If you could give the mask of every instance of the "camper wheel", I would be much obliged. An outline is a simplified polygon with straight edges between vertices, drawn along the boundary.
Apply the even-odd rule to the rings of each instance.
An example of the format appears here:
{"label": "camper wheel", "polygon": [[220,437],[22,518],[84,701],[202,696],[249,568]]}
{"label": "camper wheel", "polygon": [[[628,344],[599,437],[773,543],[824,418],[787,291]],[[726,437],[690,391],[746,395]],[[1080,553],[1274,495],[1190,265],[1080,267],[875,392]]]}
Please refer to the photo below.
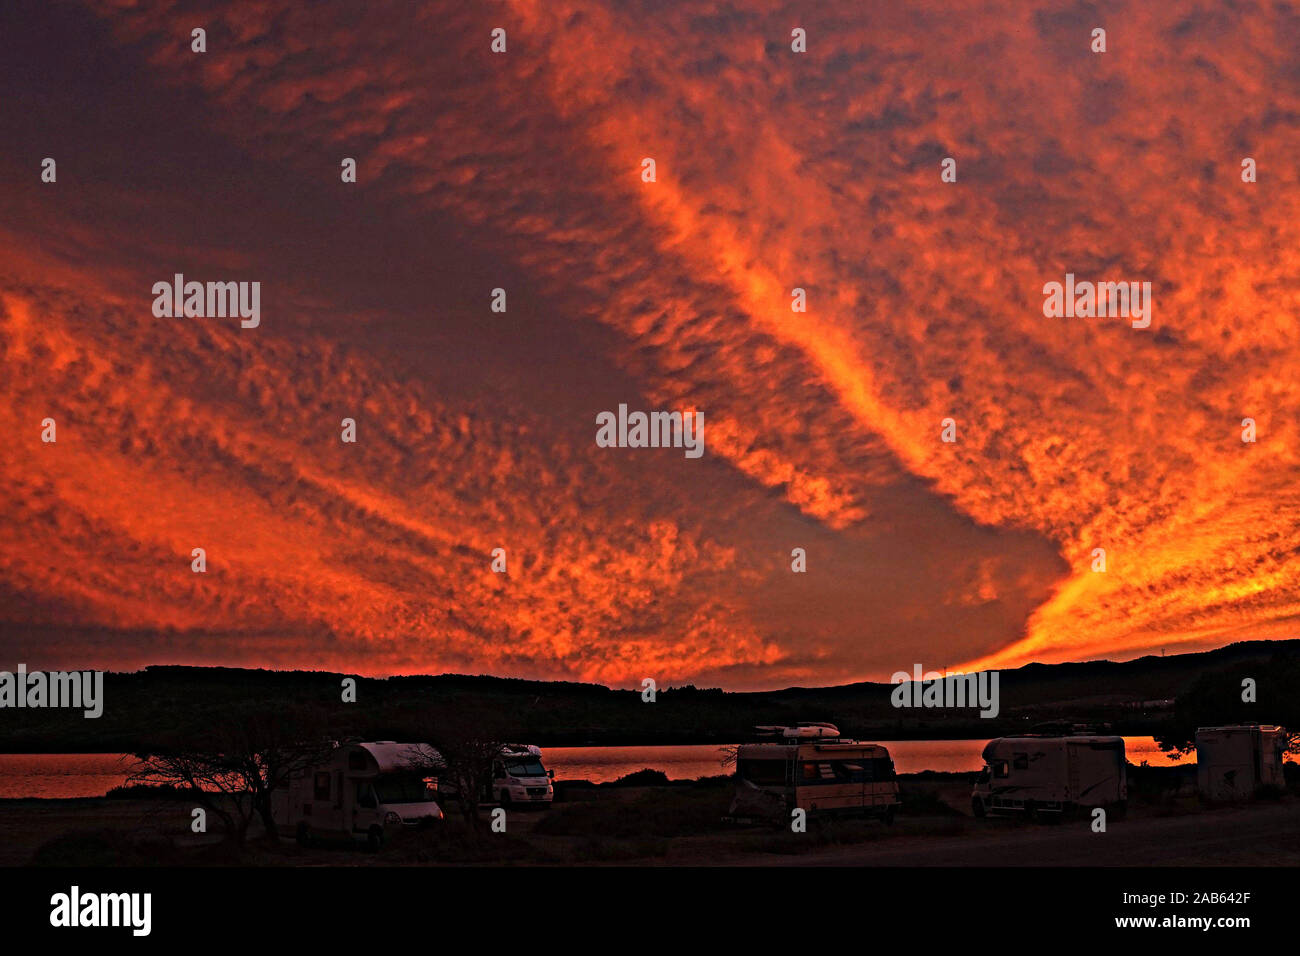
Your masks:
{"label": "camper wheel", "polygon": [[972,797],[972,809],[973,813],[976,818],[983,818],[986,814],[986,810],[984,802],[978,797]]}
{"label": "camper wheel", "polygon": [[891,805],[892,806],[887,807],[882,816],[883,823],[887,826],[892,826],[895,818],[895,807]]}
{"label": "camper wheel", "polygon": [[296,839],[299,846],[304,847],[310,847],[313,842],[313,837],[309,825],[305,822],[300,822],[296,829]]}
{"label": "camper wheel", "polygon": [[382,828],[377,825],[374,825],[369,828],[367,835],[367,847],[370,852],[377,852],[383,847],[384,841],[384,833]]}

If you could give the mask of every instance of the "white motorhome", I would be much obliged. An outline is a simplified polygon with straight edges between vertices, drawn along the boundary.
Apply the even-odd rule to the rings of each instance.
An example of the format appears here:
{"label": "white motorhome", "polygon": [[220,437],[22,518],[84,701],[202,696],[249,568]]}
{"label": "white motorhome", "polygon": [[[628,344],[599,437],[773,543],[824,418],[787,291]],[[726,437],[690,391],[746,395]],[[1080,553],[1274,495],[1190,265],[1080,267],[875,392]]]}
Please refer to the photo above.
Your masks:
{"label": "white motorhome", "polygon": [[897,778],[888,750],[877,744],[843,739],[835,725],[823,723],[802,723],[793,727],[769,726],[756,728],[760,734],[773,740],[739,745],[736,754],[736,790],[728,816],[735,820],[788,820],[793,809],[802,807],[810,816],[835,814],[879,816],[887,823],[892,823],[899,801]]}
{"label": "white motorhome", "polygon": [[435,798],[436,781],[426,768],[438,760],[437,752],[427,745],[384,741],[336,745],[318,764],[292,777],[287,786],[272,793],[272,813],[278,827],[294,834],[304,846],[317,840],[350,839],[366,842],[371,849],[378,850],[399,828],[423,826],[442,819],[442,812]]}
{"label": "white motorhome", "polygon": [[989,814],[1023,814],[1034,820],[1065,817],[1075,811],[1108,806],[1114,816],[1123,816],[1127,803],[1127,765],[1123,737],[1078,734],[1057,736],[1027,734],[990,740],[982,754],[985,765],[978,778],[972,796],[972,807],[977,818]]}
{"label": "white motorhome", "polygon": [[1197,780],[1199,793],[1208,800],[1234,800],[1251,796],[1261,787],[1270,786],[1283,787],[1285,783],[1283,773],[1283,759],[1288,743],[1286,731],[1281,726],[1252,724],[1198,728],[1195,739],[1197,759]]}
{"label": "white motorhome", "polygon": [[551,806],[554,794],[552,781],[553,771],[546,769],[541,762],[542,752],[536,745],[505,744],[502,748],[500,756],[493,764],[491,801],[507,808],[514,806]]}

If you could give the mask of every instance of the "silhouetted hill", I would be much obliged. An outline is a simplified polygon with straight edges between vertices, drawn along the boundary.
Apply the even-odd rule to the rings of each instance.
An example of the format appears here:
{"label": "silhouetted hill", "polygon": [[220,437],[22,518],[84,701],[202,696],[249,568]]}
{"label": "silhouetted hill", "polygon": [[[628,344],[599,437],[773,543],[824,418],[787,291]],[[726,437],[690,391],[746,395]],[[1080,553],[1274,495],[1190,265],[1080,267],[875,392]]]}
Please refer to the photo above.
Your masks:
{"label": "silhouetted hill", "polygon": [[[1300,660],[1300,641],[1260,641],[1234,644],[1208,652],[1143,658],[1121,663],[1105,661],[1028,666],[1000,672],[1000,716],[981,720],[975,711],[895,709],[889,700],[894,685],[869,683],[760,692],[727,692],[690,686],[660,689],[653,704],[642,701],[640,692],[589,684],[459,675],[357,678],[357,702],[341,702],[342,673],[169,666],[106,675],[104,716],[90,720],[71,710],[0,709],[0,752],[122,752],[184,739],[188,728],[216,725],[241,711],[303,705],[322,711],[333,735],[378,739],[412,739],[433,720],[489,710],[508,725],[510,738],[551,745],[725,742],[750,738],[754,725],[828,719],[853,736],[887,739],[997,736],[1055,718],[1111,722],[1117,733],[1170,733],[1175,713],[1172,701],[1195,686],[1231,696],[1243,673],[1257,671],[1262,685],[1259,704],[1246,706],[1262,722],[1283,721],[1278,698],[1300,699],[1300,687],[1289,687]],[[1268,686],[1268,674],[1286,675],[1287,687]]]}

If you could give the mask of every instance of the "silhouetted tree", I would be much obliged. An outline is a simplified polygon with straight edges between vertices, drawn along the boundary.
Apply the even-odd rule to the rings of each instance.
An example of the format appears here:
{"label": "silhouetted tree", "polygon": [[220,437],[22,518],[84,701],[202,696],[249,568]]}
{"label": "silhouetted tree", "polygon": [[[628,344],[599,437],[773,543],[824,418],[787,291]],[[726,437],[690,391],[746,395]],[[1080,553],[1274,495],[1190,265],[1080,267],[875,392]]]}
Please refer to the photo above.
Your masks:
{"label": "silhouetted tree", "polygon": [[454,800],[469,830],[477,835],[485,826],[480,810],[481,803],[490,800],[494,765],[500,757],[504,742],[502,731],[505,723],[495,711],[465,706],[453,714],[445,714],[431,720],[418,736],[432,745],[437,755],[432,758],[412,747],[409,759],[413,766],[438,776],[440,792]]}
{"label": "silhouetted tree", "polygon": [[289,778],[317,764],[334,746],[324,735],[324,721],[317,712],[304,708],[286,708],[279,710],[239,710],[228,713],[218,725],[181,734],[166,747],[133,755],[138,762],[128,778],[128,784],[174,787],[185,791],[188,797],[222,821],[227,837],[238,846],[244,844],[251,822],[260,816],[269,839],[278,840],[279,835],[272,811],[272,792],[288,785]]}
{"label": "silhouetted tree", "polygon": [[[1196,728],[1241,723],[1278,724],[1288,729],[1291,752],[1300,751],[1300,654],[1279,652],[1265,663],[1244,662],[1200,676],[1189,688],[1177,697],[1171,729],[1158,733],[1155,738],[1162,749],[1186,753],[1194,747]],[[1243,682],[1247,677],[1255,681],[1255,702],[1243,701]]]}

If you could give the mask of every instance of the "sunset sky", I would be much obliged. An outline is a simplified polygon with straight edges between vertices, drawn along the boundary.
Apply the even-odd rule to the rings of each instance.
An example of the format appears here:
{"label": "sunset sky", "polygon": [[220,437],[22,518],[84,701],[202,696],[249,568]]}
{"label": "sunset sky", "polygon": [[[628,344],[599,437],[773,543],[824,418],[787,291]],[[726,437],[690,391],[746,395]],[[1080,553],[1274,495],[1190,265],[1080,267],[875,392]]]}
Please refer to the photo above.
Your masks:
{"label": "sunset sky", "polygon": [[[371,675],[449,671],[637,685],[643,677],[741,690],[884,679],[897,670],[1138,656],[1300,635],[1300,20],[1274,4],[965,2],[453,2],[6,0],[0,13],[0,667],[118,668],[174,663],[329,669]],[[1155,305],[1149,330],[1115,318],[1044,318],[1042,286],[1070,272],[1085,280],[1150,281]],[[706,452],[596,447],[596,414],[629,408],[703,410]],[[261,282],[261,326],[226,318],[155,318],[151,287],[174,276]],[[1107,29],[1107,53],[1090,52],[1092,28]],[[342,418],[357,420],[357,443],[340,442]],[[341,182],[342,158],[357,159],[358,182]],[[791,312],[792,288],[807,289],[808,312]],[[192,548],[207,549],[208,572],[191,572]],[[1257,160],[1258,183],[1242,183],[1242,158]],[[807,550],[807,573],[791,572],[791,549]],[[490,570],[495,547],[507,549],[508,574]],[[792,28],[807,30],[807,53],[791,52]],[[943,158],[957,160],[957,183],[940,181]],[[508,312],[489,309],[495,287],[507,289]],[[191,52],[193,28],[207,30],[207,53]],[[490,51],[494,27],[507,30],[507,52]],[[57,182],[41,182],[43,158],[57,160]],[[940,441],[943,418],[956,419],[957,442]],[[57,420],[57,443],[41,442],[44,418]]]}

